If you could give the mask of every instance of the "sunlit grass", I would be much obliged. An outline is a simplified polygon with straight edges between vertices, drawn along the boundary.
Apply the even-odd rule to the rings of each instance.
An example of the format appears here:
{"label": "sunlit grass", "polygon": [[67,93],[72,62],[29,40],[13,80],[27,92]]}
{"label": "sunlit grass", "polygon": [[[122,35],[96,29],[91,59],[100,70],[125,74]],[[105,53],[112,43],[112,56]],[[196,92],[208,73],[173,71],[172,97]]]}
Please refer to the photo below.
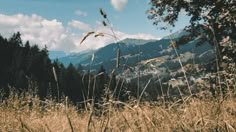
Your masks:
{"label": "sunlit grass", "polygon": [[93,109],[86,111],[77,109],[72,105],[68,104],[65,102],[60,104],[47,100],[43,102],[36,98],[29,100],[29,96],[25,98],[21,97],[12,96],[0,104],[0,130],[3,131],[77,131],[106,131],[104,130],[113,131],[235,131],[236,127],[236,98],[231,96],[220,101],[216,98],[202,98],[202,99],[191,97],[185,97],[183,101],[179,102],[168,102],[170,103],[156,105],[149,102],[143,102],[138,106],[131,103],[125,103],[124,107],[118,108],[116,104],[120,102],[111,101],[104,103],[104,109],[101,109],[99,114]]}

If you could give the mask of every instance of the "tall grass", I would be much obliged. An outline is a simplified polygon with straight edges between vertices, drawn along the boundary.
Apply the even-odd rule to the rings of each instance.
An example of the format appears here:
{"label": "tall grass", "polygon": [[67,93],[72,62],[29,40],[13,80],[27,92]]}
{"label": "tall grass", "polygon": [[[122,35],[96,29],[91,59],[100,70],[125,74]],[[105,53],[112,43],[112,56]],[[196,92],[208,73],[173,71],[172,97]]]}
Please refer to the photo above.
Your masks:
{"label": "tall grass", "polygon": [[[184,102],[180,103],[173,102],[169,104],[167,108],[162,105],[155,105],[150,102],[140,102],[140,105],[135,107],[131,103],[117,102],[109,102],[111,106],[103,111],[109,110],[109,114],[104,114],[101,116],[94,115],[93,111],[79,111],[72,105],[68,104],[68,108],[65,103],[61,103],[61,104],[48,101],[43,102],[36,98],[32,98],[33,106],[30,108],[27,102],[29,97],[24,97],[13,95],[7,100],[4,102],[0,103],[0,130],[3,131],[58,131],[101,131],[235,131],[236,127],[236,96],[234,93],[233,97],[226,97],[222,102],[210,97],[198,98],[189,97],[184,99]],[[124,107],[120,109],[114,106],[118,103],[125,103]]]}

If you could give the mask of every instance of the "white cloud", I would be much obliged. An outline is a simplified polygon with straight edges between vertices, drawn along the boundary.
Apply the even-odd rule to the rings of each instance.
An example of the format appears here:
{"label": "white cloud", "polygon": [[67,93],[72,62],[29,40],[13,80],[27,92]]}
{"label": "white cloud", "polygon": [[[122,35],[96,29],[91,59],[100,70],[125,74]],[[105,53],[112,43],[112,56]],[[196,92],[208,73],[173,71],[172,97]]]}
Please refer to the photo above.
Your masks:
{"label": "white cloud", "polygon": [[76,10],[75,13],[76,15],[83,16],[87,16],[88,14],[88,13],[80,10]]}
{"label": "white cloud", "polygon": [[158,38],[152,35],[148,34],[144,34],[140,33],[131,35],[123,33],[122,32],[120,36],[121,40],[128,38],[136,39],[149,40],[160,40],[160,38]]}
{"label": "white cloud", "polygon": [[[87,32],[92,30],[91,26],[80,21],[76,21],[74,20],[68,23],[66,27],[60,22],[55,19],[51,20],[48,20],[42,17],[35,14],[31,15],[31,16],[20,14],[13,15],[11,16],[0,14],[0,30],[1,28],[0,34],[6,37],[10,37],[14,33],[18,31],[22,34],[23,41],[29,40],[31,44],[38,44],[40,48],[43,48],[46,44],[49,50],[61,50],[67,52],[67,53],[72,52],[78,52],[89,49],[97,49],[105,46],[116,41],[113,37],[108,36],[110,35],[106,35],[103,37],[99,37],[95,38],[95,37],[91,35],[84,41],[82,45],[80,45],[81,38],[87,33],[81,34],[76,34],[67,29],[73,28],[77,28],[83,31]],[[126,38],[147,39],[159,39],[151,35],[145,34],[135,34],[131,35],[115,30],[114,31],[117,37],[121,40]],[[103,26],[101,22],[97,22],[94,30],[97,32],[102,32],[108,34],[112,34],[109,28]]]}
{"label": "white cloud", "polygon": [[124,9],[128,2],[128,0],[111,0],[111,3],[114,8],[119,11],[123,10]]}
{"label": "white cloud", "polygon": [[88,32],[86,31],[91,31],[92,29],[89,24],[84,23],[80,21],[74,20],[70,22],[69,21],[68,26],[71,27],[76,28],[80,30],[84,31]]}
{"label": "white cloud", "polygon": [[[46,44],[48,48],[52,50],[62,50],[69,51],[75,48],[75,44],[70,41],[66,40],[70,40],[71,36],[67,33],[65,27],[64,29],[63,24],[55,19],[53,20],[48,20],[40,16],[34,14],[30,16],[21,14],[18,14],[10,16],[0,14],[0,24],[1,34],[5,37],[9,37],[14,33],[18,31],[22,34],[22,38],[24,41],[28,40],[32,43],[34,44],[38,44],[40,48],[44,47]],[[63,42],[67,42],[68,43],[63,43]],[[63,45],[65,44],[66,46]]]}

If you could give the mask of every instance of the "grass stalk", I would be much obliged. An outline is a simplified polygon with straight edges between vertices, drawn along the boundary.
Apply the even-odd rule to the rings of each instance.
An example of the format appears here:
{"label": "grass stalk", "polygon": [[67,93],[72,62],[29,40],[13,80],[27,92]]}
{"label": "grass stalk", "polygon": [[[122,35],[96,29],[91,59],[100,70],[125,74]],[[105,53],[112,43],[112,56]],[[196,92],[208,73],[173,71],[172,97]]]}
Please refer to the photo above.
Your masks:
{"label": "grass stalk", "polygon": [[141,94],[140,95],[139,100],[138,98],[137,106],[139,106],[142,96],[144,93],[149,84],[150,84],[151,80],[149,78],[149,80],[145,86]]}
{"label": "grass stalk", "polygon": [[165,104],[165,96],[163,90],[162,83],[159,75],[157,74],[158,79],[161,89],[162,96],[163,102],[164,106]]}
{"label": "grass stalk", "polygon": [[72,132],[74,132],[74,129],[70,118],[67,112],[66,115],[71,131]]}
{"label": "grass stalk", "polygon": [[59,92],[60,94],[59,87],[58,78],[56,72],[55,67],[53,67],[53,72],[54,78],[56,82],[57,88],[57,101],[59,102],[60,101],[60,97]]}
{"label": "grass stalk", "polygon": [[29,127],[25,122],[24,123],[21,117],[20,116],[19,120],[21,124],[22,131],[26,130],[25,129],[29,132],[33,132],[32,131]]}
{"label": "grass stalk", "polygon": [[[184,77],[186,81],[189,91],[190,95],[192,96],[191,88],[187,77],[186,74],[186,72],[184,68],[179,55],[176,49],[175,45],[173,45],[173,46],[175,53],[176,54],[180,65],[182,69],[182,71],[184,75]],[[174,43],[173,40],[172,43]]]}
{"label": "grass stalk", "polygon": [[132,132],[135,132],[133,128],[131,126],[126,118],[122,112],[121,114],[125,121],[128,126]]}
{"label": "grass stalk", "polygon": [[87,123],[87,132],[89,132],[90,128],[89,130],[90,126],[90,125],[92,121],[92,116],[94,111],[92,110],[89,115],[89,117]]}
{"label": "grass stalk", "polygon": [[220,96],[222,100],[223,98],[223,93],[221,85],[220,69],[219,58],[221,55],[219,49],[217,40],[215,35],[215,31],[210,25],[209,28],[211,31],[213,35],[213,41],[214,45],[215,57],[216,61],[217,75],[218,83],[220,90]]}

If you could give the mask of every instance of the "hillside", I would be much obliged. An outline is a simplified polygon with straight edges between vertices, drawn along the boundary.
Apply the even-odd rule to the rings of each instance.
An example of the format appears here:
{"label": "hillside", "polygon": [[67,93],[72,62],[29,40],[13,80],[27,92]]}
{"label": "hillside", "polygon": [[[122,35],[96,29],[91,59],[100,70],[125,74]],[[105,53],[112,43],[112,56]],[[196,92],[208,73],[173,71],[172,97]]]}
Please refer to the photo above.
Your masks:
{"label": "hillside", "polygon": [[[117,43],[113,43],[106,46],[95,51],[89,51],[69,56],[64,57],[58,59],[65,65],[71,63],[75,65],[82,64],[85,70],[90,69],[91,57],[94,52],[95,58],[91,66],[92,69],[97,70],[103,65],[107,71],[112,71],[116,64],[117,48],[119,47],[121,52],[120,61],[121,59],[120,66],[126,66],[131,67],[135,72],[135,69],[143,72],[148,69],[150,69],[150,65],[144,65],[141,63],[153,59],[158,59],[162,60],[159,64],[155,64],[155,68],[158,68],[166,71],[167,68],[172,71],[178,71],[180,67],[179,63],[177,59],[176,54],[172,47],[169,46],[171,42],[170,36],[176,36],[175,39],[176,41],[181,36],[186,34],[186,32],[180,31],[159,40],[141,40],[127,39],[123,41]],[[197,39],[177,48],[177,52],[181,57],[181,61],[185,64],[191,64],[195,65],[199,64],[202,65],[209,62],[213,59],[213,49],[210,45],[206,44],[201,46],[196,45],[199,40]],[[135,77],[136,73],[129,75]],[[122,68],[118,70],[123,70]],[[123,72],[125,71],[120,71]],[[143,73],[146,74],[148,73]]]}

